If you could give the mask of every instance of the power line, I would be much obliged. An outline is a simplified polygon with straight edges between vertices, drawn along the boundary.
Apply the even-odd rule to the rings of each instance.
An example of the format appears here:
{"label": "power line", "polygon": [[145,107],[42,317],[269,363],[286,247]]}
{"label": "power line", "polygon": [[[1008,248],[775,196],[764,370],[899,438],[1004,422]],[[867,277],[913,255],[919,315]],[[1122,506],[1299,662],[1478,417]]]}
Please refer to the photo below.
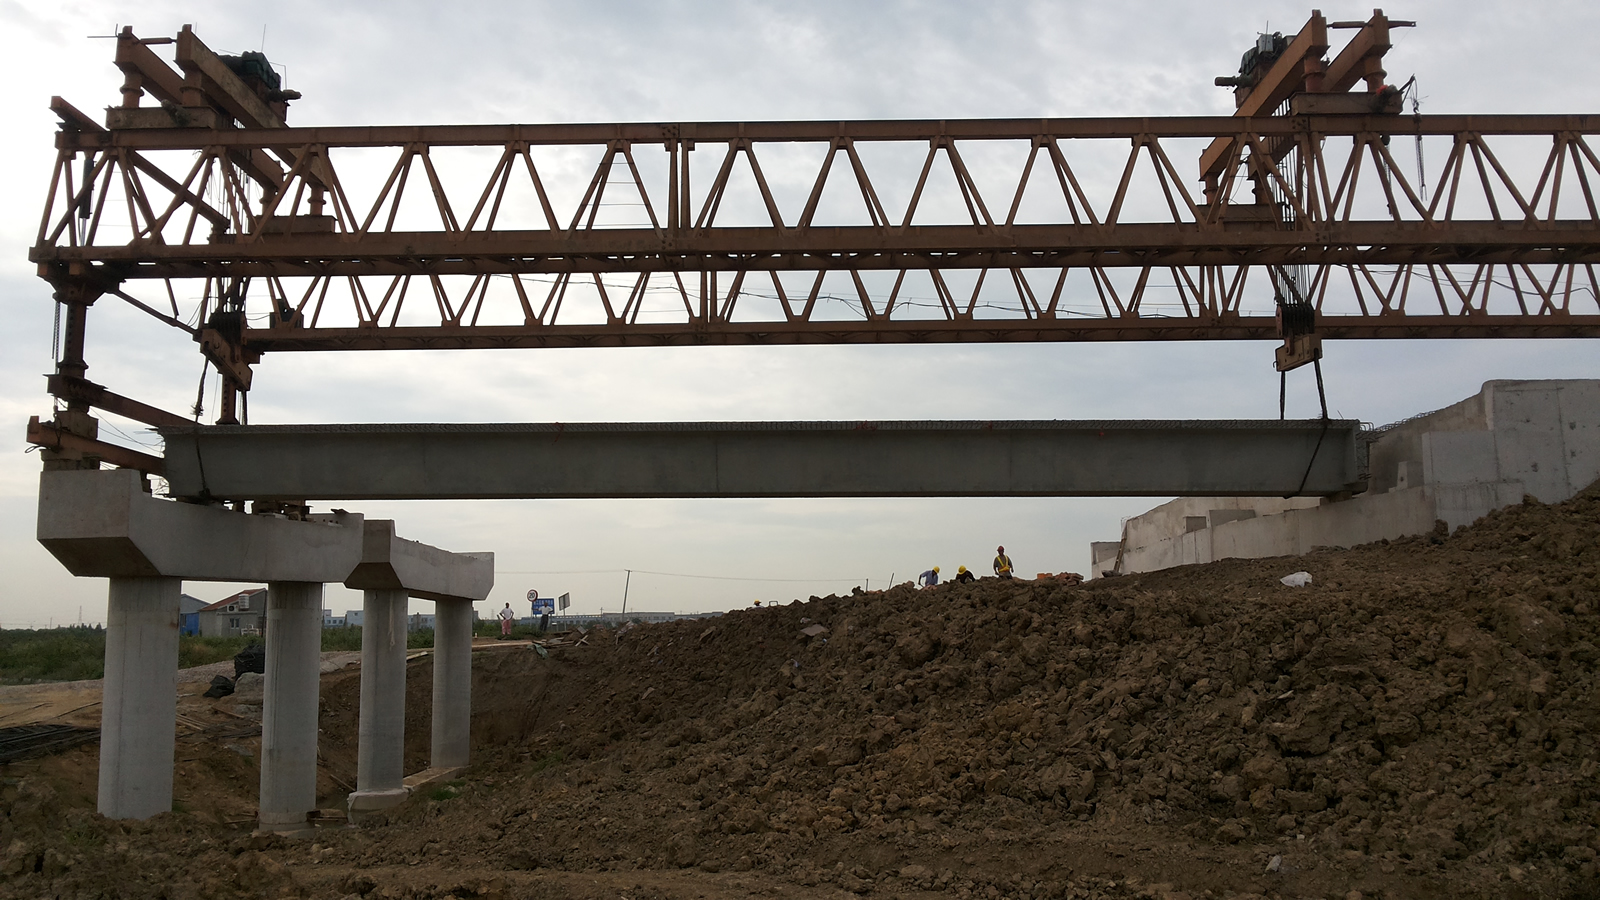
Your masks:
{"label": "power line", "polygon": [[648,570],[619,568],[607,570],[535,571],[521,570],[499,570],[496,574],[505,575],[575,575],[598,574],[622,574],[628,572],[668,577],[734,581],[783,583],[844,582],[857,583],[864,582],[864,578],[854,577],[830,578],[826,577],[808,578],[766,578],[661,572]]}
{"label": "power line", "polygon": [[632,569],[633,572],[660,576],[717,580],[767,582],[799,583],[816,582],[861,582],[865,579],[860,577],[834,578],[760,578],[657,572],[646,570]]}
{"label": "power line", "polygon": [[548,571],[516,570],[496,570],[496,574],[537,575],[577,575],[600,574],[610,574],[623,573],[624,569],[610,569],[606,570],[570,570]]}

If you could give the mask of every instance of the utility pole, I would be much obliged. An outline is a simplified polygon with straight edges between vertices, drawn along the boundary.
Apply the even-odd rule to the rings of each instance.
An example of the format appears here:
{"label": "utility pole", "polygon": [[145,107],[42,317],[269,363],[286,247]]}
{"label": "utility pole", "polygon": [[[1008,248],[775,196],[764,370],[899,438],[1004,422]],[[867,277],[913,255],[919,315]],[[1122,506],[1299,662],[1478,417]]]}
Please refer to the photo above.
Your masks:
{"label": "utility pole", "polygon": [[624,595],[622,603],[622,614],[625,618],[626,612],[626,608],[629,586],[631,582],[631,569],[625,569],[626,574]]}

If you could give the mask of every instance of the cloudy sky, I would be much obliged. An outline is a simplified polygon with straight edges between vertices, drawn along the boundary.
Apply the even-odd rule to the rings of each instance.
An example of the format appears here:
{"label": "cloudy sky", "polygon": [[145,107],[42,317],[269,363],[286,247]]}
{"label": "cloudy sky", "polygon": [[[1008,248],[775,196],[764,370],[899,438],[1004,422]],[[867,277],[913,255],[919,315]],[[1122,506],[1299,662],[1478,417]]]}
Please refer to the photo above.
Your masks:
{"label": "cloudy sky", "polygon": [[[297,125],[1230,114],[1231,96],[1210,81],[1232,70],[1259,30],[1297,30],[1309,8],[1282,2],[910,2],[262,3],[66,2],[49,6],[0,0],[0,26],[7,38],[0,192],[0,420],[14,429],[0,471],[0,626],[104,620],[105,583],[70,577],[32,540],[39,462],[21,440],[26,417],[50,412],[42,376],[51,368],[52,303],[27,261],[52,162],[52,93],[92,112],[119,101],[111,41],[94,38],[130,23],[141,36],[173,34],[186,22],[219,52],[263,49],[304,97],[290,114]],[[636,349],[282,355],[260,364],[251,405],[252,422],[755,420],[771,419],[1252,418],[1276,415],[1277,384],[1268,343]],[[363,504],[364,513],[397,519],[404,535],[448,548],[497,552],[500,584],[484,612],[528,591],[572,592],[576,611],[618,610],[630,568],[629,608],[698,611],[904,580],[930,565],[985,567],[996,543],[1005,543],[1022,572],[1088,570],[1087,542],[1116,538],[1120,521],[1157,501],[1128,499],[430,502]],[[1392,83],[1417,74],[1425,113],[1597,112],[1599,8],[1587,3],[1416,2],[1387,11],[1420,24],[1399,32],[1387,61]],[[1380,424],[1458,401],[1492,378],[1596,377],[1595,353],[1580,341],[1333,343],[1324,364],[1333,412]],[[201,360],[185,337],[108,300],[91,314],[88,376],[118,391],[176,411],[192,404]],[[1291,379],[1291,415],[1316,413],[1309,375]],[[192,583],[185,590],[211,601],[239,586]],[[359,595],[330,587],[328,607],[359,608]],[[1330,19],[1366,18],[1370,6],[1324,7]]]}

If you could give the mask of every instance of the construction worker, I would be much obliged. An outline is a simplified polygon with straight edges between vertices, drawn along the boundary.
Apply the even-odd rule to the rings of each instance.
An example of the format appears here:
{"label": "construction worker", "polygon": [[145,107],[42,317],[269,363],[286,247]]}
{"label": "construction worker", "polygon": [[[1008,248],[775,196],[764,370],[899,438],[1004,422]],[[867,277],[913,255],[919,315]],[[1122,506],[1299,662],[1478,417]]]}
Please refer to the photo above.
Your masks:
{"label": "construction worker", "polygon": [[1013,566],[1012,562],[1006,554],[1003,545],[997,547],[997,555],[993,562],[993,567],[996,575],[1003,579],[1011,579],[1013,576]]}
{"label": "construction worker", "polygon": [[974,575],[963,564],[958,567],[958,572],[955,578],[955,583],[971,583],[976,580]]}
{"label": "construction worker", "polygon": [[931,587],[936,586],[939,582],[939,576],[940,568],[936,565],[919,576],[919,583],[924,587]]}

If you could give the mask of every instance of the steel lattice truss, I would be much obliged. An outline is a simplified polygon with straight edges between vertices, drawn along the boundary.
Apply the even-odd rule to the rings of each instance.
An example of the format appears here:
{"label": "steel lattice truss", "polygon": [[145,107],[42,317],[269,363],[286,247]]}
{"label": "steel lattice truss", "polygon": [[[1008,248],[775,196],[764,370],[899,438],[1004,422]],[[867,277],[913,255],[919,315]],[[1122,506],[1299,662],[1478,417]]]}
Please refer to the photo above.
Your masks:
{"label": "steel lattice truss", "polygon": [[[102,128],[64,105],[59,155],[32,259],[57,286],[86,279],[199,338],[220,310],[245,310],[240,345],[247,351],[754,343],[1257,339],[1277,337],[1273,301],[1289,289],[1314,305],[1324,338],[1600,336],[1600,217],[1595,200],[1600,163],[1591,145],[1600,116],[1344,116],[378,127]],[[1223,174],[1204,190],[1190,190],[1194,161],[1208,147]]]}

